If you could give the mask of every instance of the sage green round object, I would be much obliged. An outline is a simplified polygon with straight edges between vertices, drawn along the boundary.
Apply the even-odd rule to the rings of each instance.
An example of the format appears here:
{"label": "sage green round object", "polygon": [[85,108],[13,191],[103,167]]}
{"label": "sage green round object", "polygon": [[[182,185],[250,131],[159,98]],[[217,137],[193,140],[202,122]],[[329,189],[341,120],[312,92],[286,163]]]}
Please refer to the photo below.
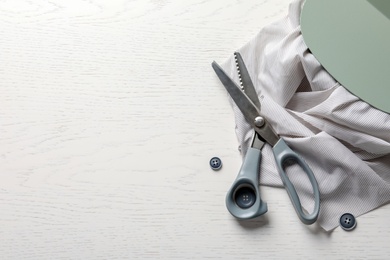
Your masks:
{"label": "sage green round object", "polygon": [[390,113],[390,104],[389,100],[390,94],[390,0],[306,0],[301,13],[301,30],[305,43],[316,58],[333,77],[352,93],[369,104],[385,112]]}

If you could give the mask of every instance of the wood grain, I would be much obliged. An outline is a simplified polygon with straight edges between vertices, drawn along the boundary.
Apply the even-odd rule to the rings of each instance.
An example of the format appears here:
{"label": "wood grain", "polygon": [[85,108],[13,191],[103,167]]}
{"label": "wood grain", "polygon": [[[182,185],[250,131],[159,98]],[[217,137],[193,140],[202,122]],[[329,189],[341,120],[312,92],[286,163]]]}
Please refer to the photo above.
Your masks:
{"label": "wood grain", "polygon": [[[195,0],[181,1],[165,0],[98,0],[62,1],[56,0],[18,1],[2,0],[0,7],[0,259],[258,259],[263,258],[306,259],[386,259],[390,252],[387,244],[390,228],[387,218],[390,208],[386,206],[358,219],[358,229],[348,233],[338,229],[329,234],[314,226],[308,228],[298,222],[284,189],[261,188],[269,206],[267,216],[259,220],[239,223],[229,215],[224,204],[225,195],[241,164],[234,129],[233,115],[223,90],[210,67],[212,60],[222,61],[251,38],[264,26],[287,14],[289,1]],[[213,156],[220,156],[224,165],[221,171],[213,172],[207,162]]]}

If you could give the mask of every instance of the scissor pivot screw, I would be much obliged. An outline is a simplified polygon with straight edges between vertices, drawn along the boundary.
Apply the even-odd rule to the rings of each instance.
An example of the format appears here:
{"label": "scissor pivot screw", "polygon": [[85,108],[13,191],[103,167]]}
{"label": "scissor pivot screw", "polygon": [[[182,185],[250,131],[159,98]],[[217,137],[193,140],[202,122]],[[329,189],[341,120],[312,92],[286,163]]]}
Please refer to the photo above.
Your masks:
{"label": "scissor pivot screw", "polygon": [[265,121],[263,117],[257,116],[259,117],[256,117],[254,122],[255,126],[260,127],[262,127],[265,123]]}

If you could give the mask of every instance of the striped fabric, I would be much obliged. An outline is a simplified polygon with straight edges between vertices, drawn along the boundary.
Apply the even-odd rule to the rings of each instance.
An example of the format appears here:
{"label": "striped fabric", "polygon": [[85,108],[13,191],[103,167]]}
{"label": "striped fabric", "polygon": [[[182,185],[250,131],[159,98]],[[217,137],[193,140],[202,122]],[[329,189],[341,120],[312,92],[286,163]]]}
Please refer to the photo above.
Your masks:
{"label": "striped fabric", "polygon": [[[239,50],[244,59],[252,78],[262,104],[261,110],[265,118],[270,121],[277,133],[284,138],[291,148],[302,155],[313,171],[318,181],[321,194],[321,210],[317,223],[328,232],[337,227],[340,216],[344,213],[348,212],[358,216],[377,208],[390,200],[390,115],[377,110],[350,93],[327,73],[307,48],[300,31],[300,13],[304,0],[291,3],[287,17],[262,29],[254,38]],[[295,185],[305,210],[311,211],[314,204],[310,182],[304,173],[293,164],[286,169],[291,180]],[[262,162],[260,168],[260,184],[277,187],[282,186],[270,146],[266,145],[262,151]],[[253,131],[231,99],[229,99],[235,114],[236,130],[240,150],[244,156],[249,144]],[[222,66],[229,75],[238,82],[233,55]]]}

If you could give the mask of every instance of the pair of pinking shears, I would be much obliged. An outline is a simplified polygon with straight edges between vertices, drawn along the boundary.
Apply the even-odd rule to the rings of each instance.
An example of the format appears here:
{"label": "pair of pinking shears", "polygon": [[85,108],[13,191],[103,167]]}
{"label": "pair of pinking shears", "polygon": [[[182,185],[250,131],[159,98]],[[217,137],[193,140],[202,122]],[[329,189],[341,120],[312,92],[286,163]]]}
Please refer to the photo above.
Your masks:
{"label": "pair of pinking shears", "polygon": [[[261,160],[261,150],[266,142],[272,146],[273,153],[278,171],[287,192],[298,216],[304,224],[313,224],[317,219],[319,214],[320,204],[320,196],[318,184],[312,171],[302,157],[292,150],[281,137],[277,135],[270,124],[261,114],[261,105],[252,81],[240,53],[235,53],[237,67],[243,90],[231,79],[215,61],[212,63],[212,67],[234,101],[245,117],[247,121],[253,128],[254,132],[251,144],[247,152],[239,173],[228,193],[226,197],[226,205],[230,213],[235,217],[239,219],[249,219],[257,217],[267,212],[267,204],[260,199],[259,184],[259,168]],[[314,208],[312,213],[304,213],[297,191],[285,172],[285,167],[291,163],[298,164],[306,174],[312,186],[314,195]]]}

